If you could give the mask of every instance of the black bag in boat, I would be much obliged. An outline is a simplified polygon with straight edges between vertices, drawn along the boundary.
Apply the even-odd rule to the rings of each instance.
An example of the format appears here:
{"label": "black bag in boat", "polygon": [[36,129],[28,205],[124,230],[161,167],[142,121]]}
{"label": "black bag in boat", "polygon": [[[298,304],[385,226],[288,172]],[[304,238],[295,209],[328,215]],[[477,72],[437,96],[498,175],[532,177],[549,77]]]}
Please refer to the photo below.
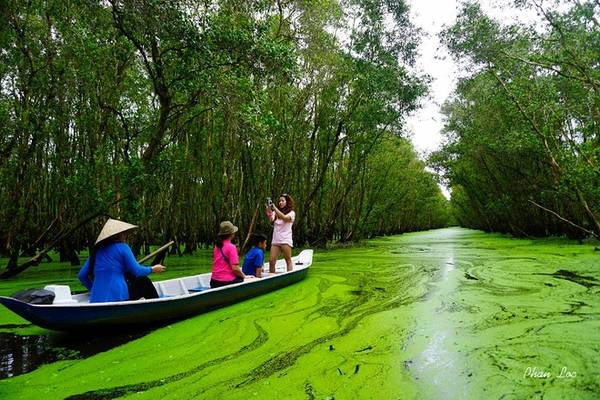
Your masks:
{"label": "black bag in boat", "polygon": [[51,291],[43,289],[27,289],[15,293],[10,296],[13,298],[27,303],[34,304],[52,304],[55,297],[55,293]]}

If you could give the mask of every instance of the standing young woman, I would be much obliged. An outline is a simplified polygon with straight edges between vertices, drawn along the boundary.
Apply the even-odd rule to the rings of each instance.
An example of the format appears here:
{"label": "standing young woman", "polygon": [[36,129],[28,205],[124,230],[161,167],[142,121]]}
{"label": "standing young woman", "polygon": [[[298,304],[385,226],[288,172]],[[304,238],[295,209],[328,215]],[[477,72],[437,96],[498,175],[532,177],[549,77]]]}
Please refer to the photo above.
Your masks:
{"label": "standing young woman", "polygon": [[229,221],[224,221],[220,223],[220,228],[213,252],[213,266],[210,283],[211,288],[219,287],[237,283],[243,282],[245,277],[239,266],[239,262],[237,248],[232,242],[236,232],[238,231],[238,227],[234,225]]}
{"label": "standing young woman", "polygon": [[292,226],[295,219],[294,202],[292,197],[285,193],[280,195],[277,202],[278,206],[271,204],[267,206],[267,215],[269,219],[274,225],[270,254],[269,265],[269,272],[274,274],[276,261],[282,252],[287,264],[287,271],[292,271],[292,261],[291,261],[293,242],[292,235]]}

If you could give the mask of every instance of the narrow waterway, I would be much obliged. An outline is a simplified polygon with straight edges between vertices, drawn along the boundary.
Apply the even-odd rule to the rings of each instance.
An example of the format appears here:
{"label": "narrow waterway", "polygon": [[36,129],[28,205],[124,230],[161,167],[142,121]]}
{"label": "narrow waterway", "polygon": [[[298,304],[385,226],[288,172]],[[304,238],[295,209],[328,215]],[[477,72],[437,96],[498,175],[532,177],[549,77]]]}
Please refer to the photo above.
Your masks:
{"label": "narrow waterway", "polygon": [[[19,376],[0,380],[0,398],[69,398],[90,399],[128,397],[138,399],[249,398],[338,399],[525,399],[595,399],[600,393],[600,338],[598,334],[600,326],[600,252],[593,243],[583,244],[559,239],[523,240],[458,228],[453,228],[372,240],[359,247],[316,252],[309,276],[300,283],[266,295],[155,330],[116,347],[84,357],[56,361]],[[2,311],[0,318],[10,318]]]}
{"label": "narrow waterway", "polygon": [[407,350],[411,375],[415,378],[420,398],[448,399],[479,398],[510,399],[532,398],[547,399],[591,399],[600,396],[600,375],[596,367],[600,359],[600,337],[596,334],[600,324],[599,305],[600,252],[597,247],[557,239],[539,240],[522,240],[460,229],[449,229],[406,236],[401,241],[405,258],[420,251],[424,254],[412,260],[423,268],[433,267],[427,297],[413,309],[418,319]]}

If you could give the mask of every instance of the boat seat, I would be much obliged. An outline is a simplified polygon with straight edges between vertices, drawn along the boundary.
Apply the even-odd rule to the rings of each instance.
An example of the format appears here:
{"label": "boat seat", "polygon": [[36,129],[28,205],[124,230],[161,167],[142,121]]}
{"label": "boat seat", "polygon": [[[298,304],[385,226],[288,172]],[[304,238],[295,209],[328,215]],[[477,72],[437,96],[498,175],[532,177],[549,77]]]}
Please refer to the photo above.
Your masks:
{"label": "boat seat", "polygon": [[173,279],[175,280],[170,280],[157,282],[159,291],[159,297],[167,297],[185,295],[189,294],[188,290],[183,283],[181,279]]}
{"label": "boat seat", "polygon": [[208,282],[205,282],[202,278],[202,276],[194,276],[190,277],[182,278],[181,280],[186,289],[190,292],[198,292],[203,291],[210,288]]}
{"label": "boat seat", "polygon": [[68,304],[77,303],[77,301],[73,299],[71,293],[70,286],[66,285],[46,285],[43,289],[54,292],[55,296],[54,301],[53,299],[53,304]]}

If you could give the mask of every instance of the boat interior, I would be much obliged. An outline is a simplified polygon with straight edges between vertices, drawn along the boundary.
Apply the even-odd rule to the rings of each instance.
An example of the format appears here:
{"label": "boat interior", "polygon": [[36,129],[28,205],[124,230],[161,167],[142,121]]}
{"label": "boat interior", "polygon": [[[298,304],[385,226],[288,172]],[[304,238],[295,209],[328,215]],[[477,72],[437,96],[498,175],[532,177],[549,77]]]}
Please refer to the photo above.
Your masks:
{"label": "boat interior", "polygon": [[[160,298],[166,298],[184,296],[206,291],[211,289],[210,284],[211,272],[196,275],[153,282],[154,285]],[[72,295],[69,285],[48,285],[44,289],[53,291],[55,294],[53,305],[60,305],[89,304],[89,293],[85,293]],[[308,268],[312,263],[313,250],[304,250],[296,256],[292,257],[293,271]],[[269,273],[269,266],[268,262],[264,264],[262,276],[260,279],[268,279],[283,274],[287,273],[285,260],[281,259],[277,261],[275,268],[276,273]],[[259,277],[254,279],[250,279],[236,285],[250,284],[253,282],[259,280]]]}

